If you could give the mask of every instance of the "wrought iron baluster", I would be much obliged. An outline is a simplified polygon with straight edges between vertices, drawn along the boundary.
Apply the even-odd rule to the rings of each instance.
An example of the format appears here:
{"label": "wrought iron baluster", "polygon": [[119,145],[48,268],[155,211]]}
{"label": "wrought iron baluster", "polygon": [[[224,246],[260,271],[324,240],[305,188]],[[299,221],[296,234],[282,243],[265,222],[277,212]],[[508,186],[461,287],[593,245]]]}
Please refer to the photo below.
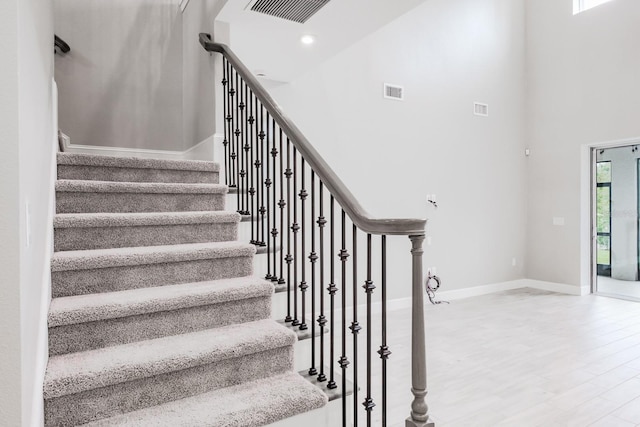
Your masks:
{"label": "wrought iron baluster", "polygon": [[259,246],[265,246],[264,237],[264,226],[266,209],[264,203],[265,194],[264,181],[264,170],[265,154],[264,141],[265,137],[264,126],[264,107],[260,104],[260,128],[259,137],[260,141],[259,156],[260,157],[259,164],[259,179],[258,183],[259,195],[259,202],[260,206],[259,211],[259,232],[257,244]]}
{"label": "wrought iron baluster", "polygon": [[327,222],[324,216],[324,185],[321,180],[319,183],[319,215],[317,222],[319,229],[319,242],[320,246],[319,253],[319,271],[320,269],[319,281],[320,285],[318,290],[320,298],[320,313],[317,320],[320,331],[320,362],[319,360],[320,371],[317,379],[319,382],[323,382],[327,380],[324,367],[325,359],[325,350],[324,331],[327,321],[325,314],[325,298],[323,290],[325,275],[324,269],[325,267],[324,261],[325,257],[324,236],[324,229]]}
{"label": "wrought iron baluster", "polygon": [[372,280],[372,235],[367,233],[367,278],[363,286],[367,295],[366,307],[367,313],[366,317],[367,353],[366,357],[367,363],[366,371],[367,385],[367,395],[363,403],[363,405],[367,413],[367,426],[371,427],[371,419],[372,411],[375,406],[375,404],[372,398],[372,376],[371,372],[372,340],[372,294],[375,288],[375,286]]}
{"label": "wrought iron baluster", "polygon": [[249,205],[249,172],[251,168],[249,161],[249,155],[251,147],[250,142],[250,135],[249,131],[250,127],[249,125],[251,112],[249,108],[249,93],[250,91],[247,84],[243,80],[244,86],[244,108],[246,120],[243,121],[244,125],[243,133],[244,149],[243,169],[242,171],[243,177],[242,190],[243,210],[242,215],[246,215],[250,214]]}
{"label": "wrought iron baluster", "polygon": [[386,235],[382,235],[381,240],[382,249],[381,250],[381,284],[382,324],[382,343],[378,353],[382,361],[382,427],[387,427],[387,361],[391,353],[387,344],[387,306],[386,283],[387,278],[386,255]]}
{"label": "wrought iron baluster", "polygon": [[330,262],[330,283],[327,289],[330,296],[330,324],[329,331],[330,337],[329,341],[330,349],[330,353],[329,358],[330,362],[329,366],[330,372],[329,380],[327,384],[327,389],[335,389],[338,387],[335,380],[335,296],[338,290],[335,281],[335,209],[334,196],[330,194]]}
{"label": "wrought iron baluster", "polygon": [[280,179],[280,198],[279,202],[280,214],[280,254],[279,258],[280,262],[280,273],[278,283],[281,285],[286,283],[284,279],[284,259],[285,261],[284,252],[284,235],[285,231],[284,224],[284,209],[287,205],[287,203],[284,199],[284,187],[285,173],[283,165],[284,160],[283,141],[283,132],[281,128],[279,132],[280,158],[279,156],[280,164],[280,171],[279,175]]}
{"label": "wrought iron baluster", "polygon": [[248,177],[249,186],[248,191],[248,211],[251,233],[251,243],[255,243],[254,225],[255,207],[255,183],[254,185],[255,167],[254,162],[255,155],[254,132],[255,134],[254,125],[256,121],[254,108],[255,104],[255,96],[252,91],[250,91],[249,104],[249,109],[250,113],[249,120],[249,124],[250,128],[248,132],[250,147],[250,156],[247,168],[249,172]]}
{"label": "wrought iron baluster", "polygon": [[339,255],[341,261],[342,307],[342,323],[342,355],[339,361],[342,374],[342,409],[343,427],[347,427],[347,399],[343,398],[347,396],[347,384],[346,371],[349,364],[349,361],[346,354],[346,340],[347,330],[346,319],[347,277],[346,279],[347,271],[346,266],[349,255],[346,246],[346,215],[344,210],[342,210],[341,219],[341,238],[342,248]]}
{"label": "wrought iron baluster", "polygon": [[293,326],[298,326],[301,324],[298,318],[298,294],[297,290],[298,278],[298,266],[299,262],[298,251],[298,234],[300,227],[298,223],[297,208],[297,183],[298,179],[297,166],[297,151],[294,145],[293,150],[293,193],[294,197],[293,202],[293,213],[294,217],[292,226],[294,246],[293,255],[294,277],[294,315],[292,323]]}
{"label": "wrought iron baluster", "polygon": [[238,161],[239,165],[239,173],[238,175],[239,179],[237,187],[237,198],[238,202],[237,206],[239,214],[244,214],[246,210],[245,208],[243,191],[246,189],[245,184],[245,161],[246,153],[245,148],[246,144],[245,139],[245,129],[246,125],[245,118],[245,109],[246,105],[244,101],[245,97],[245,85],[243,79],[239,78],[239,102],[238,106],[239,110],[239,123],[237,131],[239,152],[238,150],[239,157]]}
{"label": "wrought iron baluster", "polygon": [[278,282],[277,267],[277,239],[279,232],[277,226],[277,211],[276,207],[277,201],[276,195],[277,189],[277,171],[276,166],[278,153],[276,135],[276,123],[274,118],[272,121],[272,148],[271,152],[272,160],[272,177],[273,175],[272,184],[273,189],[272,192],[272,213],[273,227],[271,231],[272,243],[272,263],[273,261],[271,280],[273,282]]}
{"label": "wrought iron baluster", "polygon": [[241,153],[240,130],[239,128],[241,124],[240,109],[241,97],[238,72],[235,71],[234,97],[235,99],[234,105],[235,109],[234,122],[234,152],[232,156],[234,163],[234,186],[237,190],[236,195],[236,211],[241,212],[240,201],[239,183],[240,179],[240,167],[239,163],[241,159]]}
{"label": "wrought iron baluster", "polygon": [[353,338],[353,382],[354,394],[353,398],[354,412],[353,426],[357,427],[358,423],[358,355],[358,337],[359,333],[362,329],[358,321],[358,285],[357,272],[358,268],[357,259],[358,254],[357,249],[357,228],[354,224],[352,227],[353,252],[352,261],[352,292],[353,320],[350,328]]}
{"label": "wrought iron baluster", "polygon": [[306,200],[308,196],[305,184],[305,161],[303,157],[301,157],[301,190],[299,194],[301,202],[301,254],[300,258],[301,266],[301,281],[299,286],[301,293],[301,322],[299,326],[300,331],[308,329],[308,325],[306,323],[306,292],[308,288],[306,280],[306,264],[305,260],[306,250],[306,232],[305,209]]}
{"label": "wrought iron baluster", "polygon": [[232,188],[235,187],[235,170],[236,148],[235,125],[235,118],[237,117],[236,98],[236,92],[234,83],[233,68],[230,66],[230,90],[229,88],[230,104],[229,130],[230,136],[230,161],[230,180],[228,186]]}
{"label": "wrought iron baluster", "polygon": [[224,133],[223,145],[224,149],[224,181],[225,185],[229,185],[229,140],[230,142],[229,133],[229,123],[231,119],[229,112],[229,92],[226,86],[230,85],[229,80],[229,64],[225,57],[223,60],[223,78],[222,82],[223,88],[223,95]]}
{"label": "wrought iron baluster", "polygon": [[[291,264],[293,261],[293,257],[291,251],[292,247],[291,242],[291,199],[291,178],[293,174],[291,169],[290,156],[291,141],[287,137],[287,165],[285,175],[287,182],[287,197],[286,201],[287,213],[287,254],[285,260],[287,264],[287,314],[285,320],[287,322],[292,322],[293,318],[291,315],[291,293],[292,287]],[[295,292],[295,286],[293,288]]]}
{"label": "wrought iron baluster", "polygon": [[316,233],[314,224],[315,214],[315,201],[316,197],[315,186],[315,173],[311,168],[311,213],[310,217],[311,235],[311,251],[309,255],[309,260],[311,264],[311,345],[311,366],[309,370],[309,375],[317,375],[318,373],[316,366],[316,338],[315,329],[316,287],[316,264],[318,257],[316,251]]}
{"label": "wrought iron baluster", "polygon": [[267,272],[265,276],[266,280],[272,280],[271,269],[271,251],[270,226],[271,216],[270,201],[270,197],[272,182],[270,175],[270,167],[269,156],[270,152],[269,147],[269,143],[271,139],[270,134],[270,127],[271,125],[270,114],[267,110],[266,117],[266,156],[264,159],[266,179],[264,180],[266,199],[265,209],[266,215],[266,243],[267,265]]}

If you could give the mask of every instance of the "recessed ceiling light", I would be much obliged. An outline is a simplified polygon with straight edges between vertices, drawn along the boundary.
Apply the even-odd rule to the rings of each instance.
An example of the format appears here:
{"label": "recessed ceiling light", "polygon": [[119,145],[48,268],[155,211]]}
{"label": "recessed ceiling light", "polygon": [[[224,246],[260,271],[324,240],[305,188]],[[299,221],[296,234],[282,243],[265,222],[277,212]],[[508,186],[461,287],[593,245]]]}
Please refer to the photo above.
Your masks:
{"label": "recessed ceiling light", "polygon": [[314,43],[315,41],[315,37],[311,35],[303,35],[301,38],[301,42],[306,45],[310,45]]}

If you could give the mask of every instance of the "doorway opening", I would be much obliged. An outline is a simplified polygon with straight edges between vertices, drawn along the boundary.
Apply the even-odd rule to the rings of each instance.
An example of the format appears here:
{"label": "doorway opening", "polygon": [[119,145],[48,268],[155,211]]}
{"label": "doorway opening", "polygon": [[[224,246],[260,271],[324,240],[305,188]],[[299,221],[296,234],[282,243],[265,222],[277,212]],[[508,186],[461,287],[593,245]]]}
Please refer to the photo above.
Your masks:
{"label": "doorway opening", "polygon": [[592,218],[593,242],[594,284],[593,289],[595,293],[627,299],[640,300],[640,151],[637,145],[616,147],[598,148],[593,150],[592,208],[593,212]]}

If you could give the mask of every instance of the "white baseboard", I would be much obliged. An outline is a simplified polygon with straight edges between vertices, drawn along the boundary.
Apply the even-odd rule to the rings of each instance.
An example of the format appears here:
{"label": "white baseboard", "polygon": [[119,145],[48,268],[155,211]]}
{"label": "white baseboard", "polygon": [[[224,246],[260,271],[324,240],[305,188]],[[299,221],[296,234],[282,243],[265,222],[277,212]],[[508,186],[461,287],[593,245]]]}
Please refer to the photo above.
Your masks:
{"label": "white baseboard", "polygon": [[580,296],[589,295],[591,292],[588,287],[577,286],[559,283],[542,281],[530,279],[521,279],[522,285],[521,287],[526,287],[543,290],[572,295]]}
{"label": "white baseboard", "polygon": [[71,153],[91,154],[115,156],[126,157],[133,157],[178,160],[209,160],[213,159],[214,151],[214,142],[215,136],[212,135],[199,143],[188,149],[183,151],[159,150],[136,148],[128,148],[74,144],[67,140],[64,145],[64,151]]}

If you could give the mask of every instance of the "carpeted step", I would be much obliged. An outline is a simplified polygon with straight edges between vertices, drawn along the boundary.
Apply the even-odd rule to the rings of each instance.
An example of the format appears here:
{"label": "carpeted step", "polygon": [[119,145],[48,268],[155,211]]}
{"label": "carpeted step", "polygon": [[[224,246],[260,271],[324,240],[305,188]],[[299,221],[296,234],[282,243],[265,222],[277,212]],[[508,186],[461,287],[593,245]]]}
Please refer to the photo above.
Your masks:
{"label": "carpeted step", "polygon": [[195,211],[215,211],[223,209],[227,187],[219,184],[187,184],[163,183],[109,182],[103,181],[60,180],[56,181],[56,213],[88,213],[111,212],[172,212]]}
{"label": "carpeted step", "polygon": [[[255,322],[246,323],[83,352],[50,357],[44,382],[45,426],[61,426],[76,425],[141,409],[274,375],[282,374],[292,369],[292,352],[296,339],[294,334],[271,320],[263,320]],[[271,395],[272,389],[261,389],[263,395]]]}
{"label": "carpeted step", "polygon": [[249,277],[130,290],[126,291],[55,298],[51,302],[49,317],[49,355],[56,355],[89,350],[167,336],[193,332],[238,323],[250,322],[269,318],[273,288],[269,282],[253,277]]}
{"label": "carpeted step", "polygon": [[121,427],[146,426],[167,427],[255,427],[267,425],[305,412],[320,408],[327,404],[327,397],[320,389],[314,386],[297,374],[292,372],[270,377],[176,401],[87,424],[86,427]]}
{"label": "carpeted step", "polygon": [[126,213],[60,214],[56,215],[54,221],[54,251],[60,251],[162,245],[236,240],[240,215],[234,212],[220,211],[207,212]]}
{"label": "carpeted step", "polygon": [[51,264],[52,294],[54,298],[67,296],[109,292],[141,288],[250,276],[253,272],[253,257],[255,250],[254,245],[235,242],[214,242],[176,245],[55,252],[52,258]]}
{"label": "carpeted step", "polygon": [[202,183],[215,184],[219,183],[219,165],[213,162],[190,160],[175,160],[147,159],[131,157],[121,157],[81,154],[57,153],[58,179],[109,181],[130,182],[156,182],[179,183]]}

